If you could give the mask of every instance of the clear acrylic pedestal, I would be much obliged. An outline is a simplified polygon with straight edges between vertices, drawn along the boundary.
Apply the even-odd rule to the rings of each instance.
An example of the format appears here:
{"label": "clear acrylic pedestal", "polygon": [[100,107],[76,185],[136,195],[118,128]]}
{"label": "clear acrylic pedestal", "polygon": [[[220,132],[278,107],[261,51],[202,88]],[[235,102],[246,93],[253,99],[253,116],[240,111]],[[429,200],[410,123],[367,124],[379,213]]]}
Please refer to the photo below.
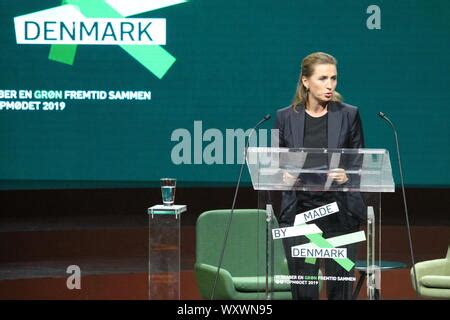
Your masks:
{"label": "clear acrylic pedestal", "polygon": [[148,272],[148,296],[150,300],[180,300],[180,227],[181,213],[186,211],[186,205],[175,205],[171,206],[157,205],[152,207],[148,208],[149,220],[149,249]]}

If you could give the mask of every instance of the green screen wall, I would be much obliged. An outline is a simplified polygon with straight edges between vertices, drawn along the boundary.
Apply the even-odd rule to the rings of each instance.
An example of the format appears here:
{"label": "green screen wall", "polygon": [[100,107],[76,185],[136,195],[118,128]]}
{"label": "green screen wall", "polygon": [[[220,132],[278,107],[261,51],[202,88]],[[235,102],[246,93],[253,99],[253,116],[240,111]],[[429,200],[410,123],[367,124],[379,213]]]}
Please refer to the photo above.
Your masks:
{"label": "green screen wall", "polygon": [[[410,186],[448,186],[450,182],[449,164],[450,72],[450,2],[445,0],[419,1],[311,0],[283,1],[194,0],[136,14],[128,18],[166,18],[166,44],[160,47],[175,60],[163,75],[158,76],[119,45],[77,45],[72,63],[61,63],[51,58],[51,44],[18,44],[16,40],[14,18],[62,5],[60,1],[2,0],[0,4],[0,92],[0,105],[17,101],[41,101],[40,110],[16,110],[3,107],[0,111],[0,181],[2,189],[32,188],[143,186],[155,184],[162,176],[173,176],[186,185],[229,185],[237,179],[238,164],[174,164],[171,155],[179,141],[170,139],[176,129],[186,129],[191,135],[191,158],[194,163],[195,145],[203,150],[212,142],[201,136],[207,129],[216,129],[225,134],[226,129],[250,129],[267,113],[273,116],[262,128],[271,129],[276,110],[289,104],[295,91],[301,59],[311,52],[320,51],[331,53],[338,59],[338,91],[343,95],[346,102],[359,107],[363,123],[367,148],[388,148],[397,184],[399,180],[392,130],[376,114],[380,111],[385,112],[398,128],[406,183]],[[42,92],[95,91],[110,92],[135,91],[151,93],[146,99],[46,99],[38,95]],[[33,94],[33,99],[8,97],[8,92],[27,90]],[[144,48],[143,57],[157,65],[165,63],[153,59],[154,52]],[[201,133],[196,135],[194,121],[201,121]],[[88,2],[108,6],[103,0]],[[367,9],[376,4],[379,13]],[[79,6],[86,6],[86,1],[79,0]],[[55,110],[43,110],[45,104]],[[244,179],[248,184],[250,176],[246,173]]]}

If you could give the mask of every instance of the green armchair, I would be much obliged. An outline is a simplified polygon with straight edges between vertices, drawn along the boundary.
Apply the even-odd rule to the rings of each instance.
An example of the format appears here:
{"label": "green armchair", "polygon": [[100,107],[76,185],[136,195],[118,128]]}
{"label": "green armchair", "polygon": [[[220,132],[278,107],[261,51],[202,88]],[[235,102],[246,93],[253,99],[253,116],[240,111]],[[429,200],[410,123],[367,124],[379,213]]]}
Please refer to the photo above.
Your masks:
{"label": "green armchair", "polygon": [[[430,298],[435,298],[450,299],[450,245],[447,252],[446,258],[442,259],[437,259],[419,262],[415,264],[418,286],[419,286],[418,291],[419,295]],[[415,271],[411,267],[411,278],[414,289],[417,291],[415,284],[414,276],[413,272]]]}
{"label": "green armchair", "polygon": [[[265,299],[266,278],[265,259],[266,228],[265,221],[266,211],[253,209],[239,209],[234,211],[231,227],[213,299],[228,300],[248,300]],[[225,235],[225,231],[231,210],[215,210],[202,213],[197,220],[196,229],[196,260],[194,269],[197,283],[202,298],[210,299],[214,280],[216,276],[218,263]],[[281,240],[274,242],[274,274],[279,275],[288,275],[287,263]],[[287,282],[275,284],[272,299],[292,299],[290,286]]]}

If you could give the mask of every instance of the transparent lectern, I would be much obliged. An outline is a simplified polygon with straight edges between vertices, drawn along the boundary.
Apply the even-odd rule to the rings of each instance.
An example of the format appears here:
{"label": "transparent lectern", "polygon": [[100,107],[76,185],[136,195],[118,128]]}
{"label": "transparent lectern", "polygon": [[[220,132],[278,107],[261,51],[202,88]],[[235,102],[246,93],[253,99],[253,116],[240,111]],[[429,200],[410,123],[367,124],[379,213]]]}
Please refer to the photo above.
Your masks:
{"label": "transparent lectern", "polygon": [[[265,148],[256,147],[247,149],[246,160],[254,189],[258,191],[258,208],[266,210],[266,266],[261,266],[266,269],[265,299],[272,299],[273,293],[278,287],[289,285],[301,290],[311,290],[315,285],[318,290],[331,282],[348,282],[352,287],[357,278],[350,276],[328,275],[322,271],[325,259],[333,260],[339,270],[350,272],[355,268],[358,258],[364,259],[367,278],[367,295],[369,299],[376,299],[381,289],[381,239],[381,194],[385,192],[394,192],[395,188],[388,151],[384,149],[357,149]],[[339,199],[304,212],[296,212],[294,225],[282,228],[278,225],[279,211],[274,200],[276,194],[300,201],[305,201],[304,195],[323,195],[328,199]],[[367,229],[326,238],[320,226],[324,218],[333,216],[340,219],[354,219],[345,215],[352,216],[349,203],[353,205],[355,195],[362,200],[360,221],[367,219]],[[275,259],[283,255],[274,251],[284,248],[275,242],[283,241],[286,259],[304,259],[302,263],[320,266],[318,273],[295,274],[291,271],[286,274],[280,274],[272,267],[279,264]],[[341,172],[345,170],[348,181],[335,182],[335,172]],[[348,255],[351,246],[355,251],[355,244],[360,252],[352,255],[352,260]],[[300,260],[290,260],[296,263]]]}

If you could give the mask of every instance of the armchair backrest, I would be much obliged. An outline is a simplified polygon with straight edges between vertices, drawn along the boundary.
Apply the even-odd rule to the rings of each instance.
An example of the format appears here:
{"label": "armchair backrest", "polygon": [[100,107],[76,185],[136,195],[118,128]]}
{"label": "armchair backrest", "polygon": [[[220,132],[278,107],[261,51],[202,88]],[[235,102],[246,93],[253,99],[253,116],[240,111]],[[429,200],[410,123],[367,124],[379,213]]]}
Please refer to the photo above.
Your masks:
{"label": "armchair backrest", "polygon": [[[255,209],[238,209],[234,211],[221,268],[225,269],[234,277],[261,276],[265,276],[266,242],[266,211]],[[227,209],[225,210],[215,210],[202,213],[197,220],[196,231],[196,263],[203,263],[217,267],[231,210]],[[284,251],[282,246],[281,239],[274,242],[275,248],[275,259],[274,268],[275,274],[286,274],[287,270]],[[274,221],[274,227],[278,227],[277,221]]]}

